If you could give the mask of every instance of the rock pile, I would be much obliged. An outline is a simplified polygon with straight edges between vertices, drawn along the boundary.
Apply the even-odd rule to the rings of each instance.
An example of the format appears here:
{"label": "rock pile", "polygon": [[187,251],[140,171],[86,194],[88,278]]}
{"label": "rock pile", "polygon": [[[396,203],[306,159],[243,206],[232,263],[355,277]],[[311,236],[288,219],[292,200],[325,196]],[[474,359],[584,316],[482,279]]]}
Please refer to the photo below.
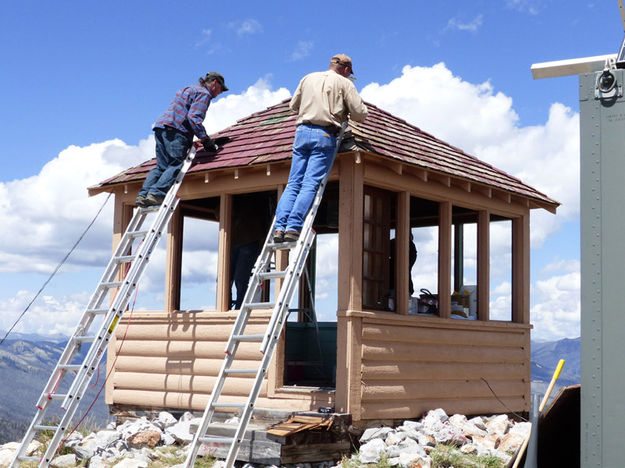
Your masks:
{"label": "rock pile", "polygon": [[[351,463],[357,465],[379,462],[385,456],[392,465],[415,468],[433,468],[432,460],[429,455],[437,444],[455,445],[462,452],[496,456],[508,464],[530,430],[530,423],[514,423],[505,415],[486,417],[476,417],[469,420],[464,416],[458,414],[448,417],[441,408],[429,412],[419,421],[406,421],[399,427],[374,427],[366,429],[360,438],[361,446],[359,451],[352,456]],[[171,413],[161,412],[156,419],[150,420],[144,417],[115,426],[114,422],[105,429],[83,436],[78,433],[71,434],[64,444],[66,454],[57,456],[50,465],[55,468],[72,467],[82,464],[91,468],[146,468],[152,462],[158,460],[165,466],[168,460],[179,460],[170,466],[185,460],[189,445],[200,420],[187,411],[178,421]],[[19,445],[13,442],[0,446],[0,467],[7,467]],[[336,465],[337,461],[329,461],[321,463],[297,465],[309,468],[328,468]],[[42,447],[40,442],[32,441],[27,455],[41,453]],[[222,464],[217,461],[215,468]]]}
{"label": "rock pile", "polygon": [[351,457],[354,462],[363,464],[380,462],[383,457],[388,458],[388,464],[414,468],[433,468],[433,461],[429,455],[438,444],[456,446],[462,454],[474,454],[478,456],[494,456],[502,460],[503,466],[509,465],[531,429],[531,424],[527,422],[515,423],[505,415],[467,419],[464,415],[456,414],[450,417],[441,409],[429,411],[420,421],[405,421],[402,425],[395,428],[385,427],[368,428],[360,438],[361,446],[359,452]]}

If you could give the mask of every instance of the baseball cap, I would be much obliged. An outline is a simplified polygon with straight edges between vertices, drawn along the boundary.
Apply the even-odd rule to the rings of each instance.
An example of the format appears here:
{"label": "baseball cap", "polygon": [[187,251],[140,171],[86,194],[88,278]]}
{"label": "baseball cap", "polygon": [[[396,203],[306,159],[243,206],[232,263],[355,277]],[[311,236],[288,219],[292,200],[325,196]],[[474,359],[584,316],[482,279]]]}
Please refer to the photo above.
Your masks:
{"label": "baseball cap", "polygon": [[220,74],[216,72],[208,72],[204,80],[207,82],[209,82],[216,79],[221,86],[223,92],[229,91],[225,83],[224,77]]}
{"label": "baseball cap", "polygon": [[337,54],[332,57],[330,62],[333,63],[337,63],[344,66],[349,66],[350,74],[354,73],[352,65],[352,61],[350,57],[344,54]]}

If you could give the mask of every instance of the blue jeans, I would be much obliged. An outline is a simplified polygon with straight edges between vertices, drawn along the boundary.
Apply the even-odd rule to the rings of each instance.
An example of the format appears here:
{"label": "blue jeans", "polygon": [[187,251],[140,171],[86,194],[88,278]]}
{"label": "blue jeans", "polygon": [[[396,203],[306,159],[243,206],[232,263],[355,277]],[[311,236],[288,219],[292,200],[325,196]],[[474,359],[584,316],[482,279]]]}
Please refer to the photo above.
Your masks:
{"label": "blue jeans", "polygon": [[319,185],[328,171],[330,170],[336,142],[336,137],[320,126],[308,124],[302,124],[297,127],[294,140],[291,167],[288,183],[279,201],[276,211],[275,229],[300,232],[307,214],[312,204]]}
{"label": "blue jeans", "polygon": [[149,172],[143,185],[138,195],[144,197],[149,193],[158,197],[165,196],[170,187],[172,186],[182,166],[192,142],[191,138],[183,133],[171,128],[155,128],[156,151],[157,165]]}

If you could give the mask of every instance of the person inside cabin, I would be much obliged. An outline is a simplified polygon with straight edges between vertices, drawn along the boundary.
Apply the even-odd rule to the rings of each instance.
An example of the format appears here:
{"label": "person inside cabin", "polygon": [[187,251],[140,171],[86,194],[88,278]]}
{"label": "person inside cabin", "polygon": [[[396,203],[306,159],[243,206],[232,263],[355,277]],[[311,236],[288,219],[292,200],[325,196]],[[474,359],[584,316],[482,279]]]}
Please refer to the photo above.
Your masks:
{"label": "person inside cabin", "polygon": [[223,92],[228,91],[223,76],[215,72],[208,72],[205,77],[199,79],[199,83],[178,90],[168,109],[156,122],[153,127],[156,143],[155,153],[157,162],[155,167],[150,170],[136,199],[135,204],[140,207],[158,206],[162,203],[168,190],[174,183],[192,144],[194,135],[200,139],[204,150],[211,153],[216,153],[218,148],[207,134],[203,124],[206,113],[211,101]]}
{"label": "person inside cabin", "polygon": [[[395,266],[396,244],[396,240],[394,237],[390,242],[389,271],[389,295],[394,303],[395,297]],[[409,266],[408,270],[409,286],[409,296],[412,296],[414,292],[414,287],[411,272],[417,258],[417,251],[412,232],[410,232],[409,243]],[[395,307],[388,307],[393,311]]]}
{"label": "person inside cabin", "polygon": [[351,58],[343,54],[337,54],[331,58],[329,70],[311,73],[302,78],[290,102],[290,109],[298,114],[292,153],[291,169],[287,185],[277,205],[273,239],[275,243],[296,241],[299,237],[306,215],[311,207],[318,188],[325,176],[331,168],[337,137],[343,122],[349,118],[357,122],[364,122],[368,111],[349,76],[353,74]]}
{"label": "person inside cabin", "polygon": [[252,270],[270,228],[272,212],[269,198],[256,193],[250,193],[233,196],[230,268],[230,288],[232,292],[232,286],[236,287],[236,294],[231,301],[231,309],[236,310],[240,308],[247,290]]}

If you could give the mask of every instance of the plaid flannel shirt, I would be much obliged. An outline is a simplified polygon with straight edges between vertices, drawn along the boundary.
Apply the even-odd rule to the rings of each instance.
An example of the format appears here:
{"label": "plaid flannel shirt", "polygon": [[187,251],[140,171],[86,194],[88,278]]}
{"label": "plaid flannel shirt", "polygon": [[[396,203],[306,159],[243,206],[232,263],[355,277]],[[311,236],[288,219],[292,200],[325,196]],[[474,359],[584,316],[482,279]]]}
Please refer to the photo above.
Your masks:
{"label": "plaid flannel shirt", "polygon": [[168,109],[155,123],[153,128],[164,128],[165,126],[172,127],[184,133],[188,134],[190,138],[195,135],[200,139],[207,137],[203,122],[212,97],[208,89],[200,85],[195,84],[181,89],[177,92]]}

